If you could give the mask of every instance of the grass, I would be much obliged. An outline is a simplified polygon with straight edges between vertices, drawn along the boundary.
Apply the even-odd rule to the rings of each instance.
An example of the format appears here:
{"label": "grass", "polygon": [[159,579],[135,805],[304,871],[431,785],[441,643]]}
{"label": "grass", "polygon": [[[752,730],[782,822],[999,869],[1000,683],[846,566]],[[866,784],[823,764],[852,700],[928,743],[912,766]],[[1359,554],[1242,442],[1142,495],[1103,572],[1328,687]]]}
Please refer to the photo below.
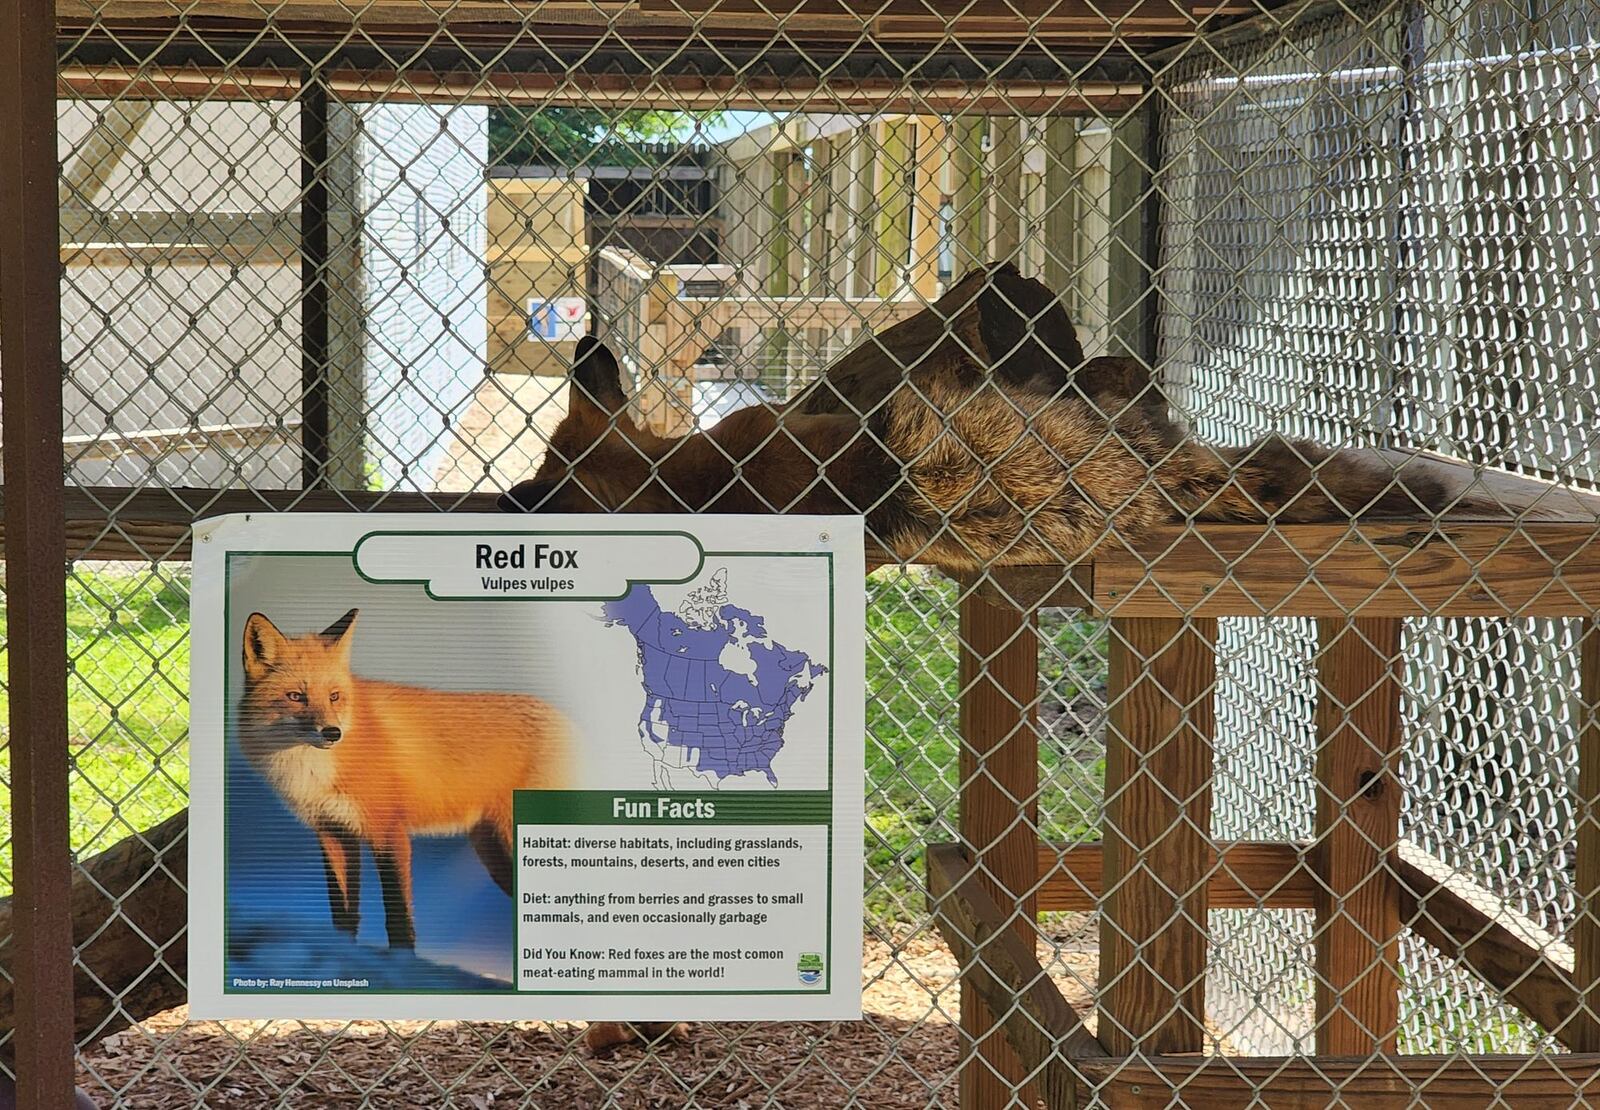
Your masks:
{"label": "grass", "polygon": [[[959,778],[958,586],[948,579],[916,571],[884,570],[869,578],[867,622],[867,905],[869,917],[887,922],[912,919],[922,914],[922,851],[926,842],[955,839]],[[1093,836],[1105,765],[1097,740],[1075,735],[1071,716],[1059,712],[1082,695],[1102,693],[1106,674],[1103,624],[1051,610],[1040,621],[1041,716],[1039,821],[1042,835],[1056,841]]]}
{"label": "grass", "polygon": [[[188,572],[110,566],[74,572],[68,584],[69,714],[73,762],[71,831],[73,848],[86,854],[102,850],[136,829],[150,826],[187,803]],[[867,644],[867,897],[870,914],[883,922],[914,919],[922,913],[922,847],[927,841],[954,837],[958,789],[957,588],[947,579],[914,571],[881,571],[869,581]],[[1103,769],[1093,745],[1062,746],[1059,733],[1041,743],[1041,824],[1047,837],[1066,839],[1087,835],[1095,816]],[[1041,623],[1041,709],[1045,714],[1103,683],[1105,648],[1101,625],[1051,613]],[[9,843],[0,859],[0,888],[10,889]],[[9,752],[0,755],[0,768],[8,768]]]}
{"label": "grass", "polygon": [[[68,709],[72,766],[70,830],[73,849],[90,854],[104,849],[133,831],[150,826],[187,804],[188,573],[110,568],[75,571],[68,581]],[[12,882],[9,838],[0,857],[0,893],[9,892]],[[0,771],[9,780],[9,744],[0,757]],[[6,611],[0,606],[0,638],[6,634]],[[8,697],[0,692],[0,713],[7,708]]]}

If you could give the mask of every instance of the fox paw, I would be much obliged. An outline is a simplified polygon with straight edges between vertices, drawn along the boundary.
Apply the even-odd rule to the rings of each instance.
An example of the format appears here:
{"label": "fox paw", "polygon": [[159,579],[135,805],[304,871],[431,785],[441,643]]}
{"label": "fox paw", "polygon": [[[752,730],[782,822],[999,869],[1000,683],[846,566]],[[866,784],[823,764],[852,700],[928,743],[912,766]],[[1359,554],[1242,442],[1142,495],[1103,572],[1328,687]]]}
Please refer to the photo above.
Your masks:
{"label": "fox paw", "polygon": [[584,1041],[590,1051],[598,1055],[608,1053],[622,1046],[637,1040],[649,1045],[665,1044],[669,1041],[680,1043],[688,1039],[688,1024],[683,1022],[592,1022],[587,1028],[584,1035]]}

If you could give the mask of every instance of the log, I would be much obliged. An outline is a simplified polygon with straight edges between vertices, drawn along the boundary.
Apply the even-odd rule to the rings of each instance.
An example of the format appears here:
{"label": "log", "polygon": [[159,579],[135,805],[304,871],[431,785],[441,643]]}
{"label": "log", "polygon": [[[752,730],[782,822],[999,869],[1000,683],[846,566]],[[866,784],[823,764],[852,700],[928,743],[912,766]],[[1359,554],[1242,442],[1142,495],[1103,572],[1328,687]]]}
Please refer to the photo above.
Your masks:
{"label": "log", "polygon": [[[80,1048],[187,1000],[187,809],[155,826],[125,838],[105,851],[79,863],[74,870],[70,897],[73,945],[80,958],[74,974],[75,1032]],[[8,976],[0,980],[0,1050],[9,1065],[15,1016],[14,985]],[[0,899],[0,966],[10,967],[13,908],[12,898]]]}
{"label": "log", "polygon": [[1023,277],[1010,262],[971,271],[928,308],[871,337],[833,363],[789,404],[789,409],[806,414],[865,415],[875,410],[905,381],[909,371],[936,364],[957,366],[963,379],[974,391],[990,376],[1005,383],[1053,394],[1070,384],[1086,397],[1108,392],[1137,397],[1149,384],[1148,371],[1132,359],[1102,358],[1087,362],[1074,328],[1055,293],[1036,280]]}

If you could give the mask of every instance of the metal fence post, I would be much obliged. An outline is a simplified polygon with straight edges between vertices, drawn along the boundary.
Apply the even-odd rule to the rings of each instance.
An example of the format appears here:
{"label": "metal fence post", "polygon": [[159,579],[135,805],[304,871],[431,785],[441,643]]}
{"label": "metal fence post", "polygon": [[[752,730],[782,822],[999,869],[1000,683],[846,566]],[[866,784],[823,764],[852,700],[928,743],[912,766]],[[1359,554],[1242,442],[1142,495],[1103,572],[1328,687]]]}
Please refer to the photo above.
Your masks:
{"label": "metal fence post", "polygon": [[13,1045],[19,1105],[37,1110],[71,1106],[73,1099],[74,1042],[66,688],[65,548],[56,90],[55,9],[50,0],[8,0],[0,6],[0,212],[0,348],[4,464],[14,922],[7,969],[14,978],[16,1021]]}

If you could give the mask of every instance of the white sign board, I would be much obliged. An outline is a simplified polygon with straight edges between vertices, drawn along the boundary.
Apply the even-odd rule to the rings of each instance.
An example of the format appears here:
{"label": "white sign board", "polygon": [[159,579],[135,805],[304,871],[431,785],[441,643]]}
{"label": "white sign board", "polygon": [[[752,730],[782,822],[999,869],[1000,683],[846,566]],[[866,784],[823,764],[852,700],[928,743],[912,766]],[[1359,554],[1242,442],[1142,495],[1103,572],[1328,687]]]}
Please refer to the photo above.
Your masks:
{"label": "white sign board", "polygon": [[190,993],[192,1017],[688,1020],[850,1019],[860,1016],[864,695],[864,534],[860,517],[268,514],[220,518],[197,525],[193,584]]}
{"label": "white sign board", "polygon": [[588,305],[586,299],[581,297],[561,297],[549,300],[533,298],[529,302],[530,332],[537,338],[557,342],[574,342],[584,336],[588,329]]}

